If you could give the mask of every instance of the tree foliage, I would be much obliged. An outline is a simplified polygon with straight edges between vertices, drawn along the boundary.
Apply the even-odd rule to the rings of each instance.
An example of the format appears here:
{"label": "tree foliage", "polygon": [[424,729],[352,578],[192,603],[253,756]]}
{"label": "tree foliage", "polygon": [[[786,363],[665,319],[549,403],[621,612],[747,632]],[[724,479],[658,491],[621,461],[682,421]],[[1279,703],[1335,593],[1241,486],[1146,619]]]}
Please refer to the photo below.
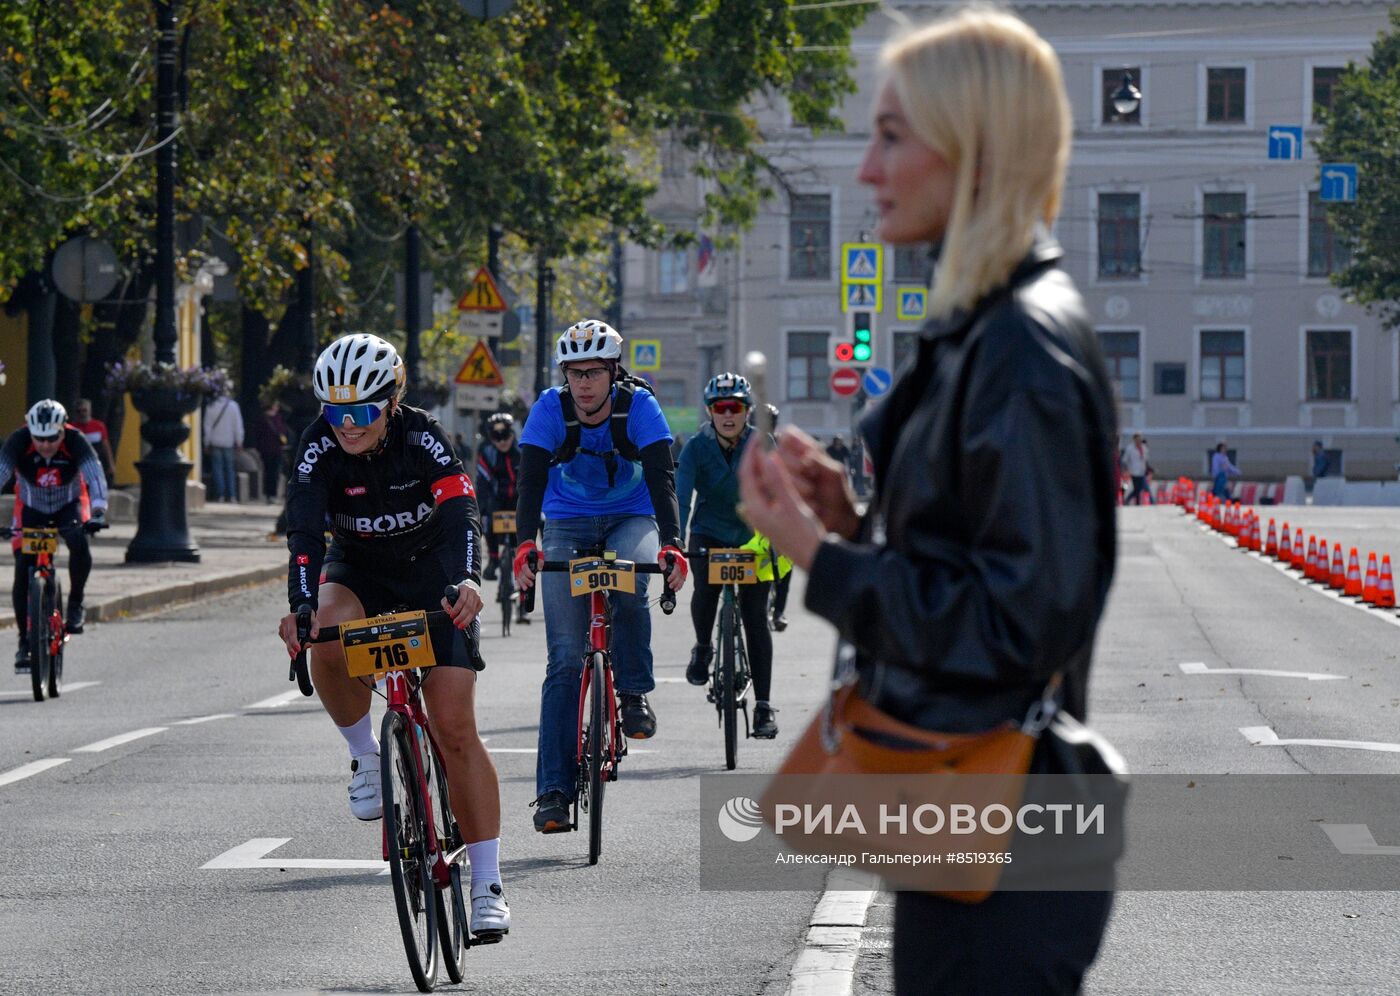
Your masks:
{"label": "tree foliage", "polygon": [[1358,168],[1357,201],[1329,205],[1329,218],[1337,232],[1353,246],[1350,264],[1332,277],[1334,282],[1373,310],[1387,327],[1400,328],[1400,76],[1400,8],[1392,9],[1390,30],[1377,37],[1367,66],[1349,66],[1336,88],[1331,112],[1326,116],[1324,136],[1315,144],[1321,161],[1355,163]]}

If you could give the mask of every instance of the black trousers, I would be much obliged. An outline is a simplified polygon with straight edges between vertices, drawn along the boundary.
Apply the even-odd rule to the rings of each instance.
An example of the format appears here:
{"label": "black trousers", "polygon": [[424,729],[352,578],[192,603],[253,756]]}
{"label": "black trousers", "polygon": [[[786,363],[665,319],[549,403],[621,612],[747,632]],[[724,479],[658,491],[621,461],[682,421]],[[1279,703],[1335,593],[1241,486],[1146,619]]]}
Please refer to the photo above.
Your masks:
{"label": "black trousers", "polygon": [[787,574],[776,577],[773,583],[773,613],[774,617],[784,616],[793,574],[791,570]]}
{"label": "black trousers", "polygon": [[284,462],[282,454],[279,452],[274,454],[260,453],[263,470],[263,490],[266,499],[274,499],[277,495],[279,480],[279,475]]}
{"label": "black trousers", "polygon": [[[68,601],[69,605],[82,603],[86,583],[92,567],[92,559],[89,541],[83,526],[76,500],[53,514],[40,513],[27,506],[21,510],[21,525],[26,528],[57,528],[65,541],[69,554],[69,580]],[[37,562],[37,556],[16,554],[12,590],[12,604],[18,631],[22,638],[26,631],[29,587],[29,572]]]}
{"label": "black trousers", "polygon": [[[772,659],[772,640],[767,623],[768,582],[740,586],[738,602],[745,638],[755,697],[757,701],[768,701],[771,689]],[[697,557],[692,560],[692,575],[695,585],[691,601],[691,614],[698,645],[709,645],[714,628],[722,586],[708,584],[705,558]],[[702,548],[722,548],[727,546],[712,537],[691,534],[690,550]]]}
{"label": "black trousers", "polygon": [[896,897],[894,943],[895,989],[899,996],[934,994],[941,996],[972,996],[1073,994],[1080,991],[1084,975],[1097,955],[1113,901],[1113,892],[1006,892],[995,893],[982,903],[971,905],[915,892],[900,892]]}

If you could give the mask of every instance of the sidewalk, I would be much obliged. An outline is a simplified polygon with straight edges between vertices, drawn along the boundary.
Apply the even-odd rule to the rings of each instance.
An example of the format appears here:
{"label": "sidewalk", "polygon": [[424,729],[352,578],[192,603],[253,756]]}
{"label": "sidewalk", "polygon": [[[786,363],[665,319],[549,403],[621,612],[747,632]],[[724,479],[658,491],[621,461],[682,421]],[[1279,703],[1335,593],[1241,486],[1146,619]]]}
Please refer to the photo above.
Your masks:
{"label": "sidewalk", "polygon": [[[215,504],[187,512],[190,535],[202,554],[200,563],[125,564],[125,551],[136,530],[135,523],[118,523],[91,539],[94,564],[85,595],[88,622],[103,622],[256,583],[286,578],[288,556],[284,537],[271,535],[281,505],[245,504]],[[0,607],[0,627],[13,627],[14,619],[10,598],[6,597]],[[66,548],[61,545],[58,555],[65,594],[68,586]]]}

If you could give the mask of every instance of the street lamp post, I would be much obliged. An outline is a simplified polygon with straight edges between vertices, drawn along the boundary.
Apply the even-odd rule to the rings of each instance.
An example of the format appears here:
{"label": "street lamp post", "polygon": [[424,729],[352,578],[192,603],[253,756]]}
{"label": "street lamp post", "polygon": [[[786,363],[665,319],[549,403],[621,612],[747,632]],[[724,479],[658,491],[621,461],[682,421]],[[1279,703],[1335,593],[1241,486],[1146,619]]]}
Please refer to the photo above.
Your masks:
{"label": "street lamp post", "polygon": [[[200,553],[189,535],[186,513],[185,484],[192,465],[176,449],[189,438],[190,429],[183,419],[197,407],[201,397],[170,389],[153,389],[133,393],[133,402],[146,417],[140,433],[151,449],[137,464],[141,482],[137,532],[126,551],[126,562],[200,561]],[[175,275],[174,270],[175,131],[177,126],[177,73],[176,0],[154,0],[158,32],[157,67],[156,311],[154,329],[155,363],[176,365]]]}

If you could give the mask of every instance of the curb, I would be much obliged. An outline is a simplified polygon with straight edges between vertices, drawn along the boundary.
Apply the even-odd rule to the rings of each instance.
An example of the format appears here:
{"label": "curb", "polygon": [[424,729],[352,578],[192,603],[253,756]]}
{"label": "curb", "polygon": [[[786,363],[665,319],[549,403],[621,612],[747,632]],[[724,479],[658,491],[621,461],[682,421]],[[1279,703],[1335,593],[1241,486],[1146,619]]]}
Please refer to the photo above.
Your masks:
{"label": "curb", "polygon": [[[184,583],[99,601],[88,601],[86,614],[88,622],[106,622],[182,603],[192,602],[204,597],[285,578],[286,574],[285,564],[272,567],[255,568],[224,576]],[[0,629],[12,628],[15,622],[13,613],[0,613]]]}

